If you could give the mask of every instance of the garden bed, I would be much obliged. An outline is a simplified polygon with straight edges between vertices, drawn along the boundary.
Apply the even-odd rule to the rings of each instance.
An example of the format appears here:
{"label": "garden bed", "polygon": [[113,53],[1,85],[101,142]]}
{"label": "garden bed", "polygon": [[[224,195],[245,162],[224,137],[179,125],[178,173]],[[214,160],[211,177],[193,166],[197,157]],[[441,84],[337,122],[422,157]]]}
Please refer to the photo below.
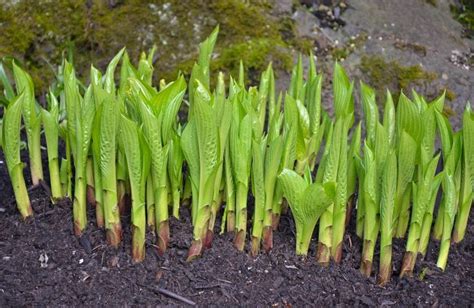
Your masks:
{"label": "garden bed", "polygon": [[[414,279],[398,279],[398,275],[405,246],[405,240],[394,242],[394,275],[388,285],[382,287],[376,286],[374,274],[370,279],[365,279],[359,272],[361,243],[355,234],[355,225],[351,223],[345,238],[342,264],[322,268],[315,260],[315,242],[313,240],[307,261],[296,257],[294,251],[295,241],[293,221],[289,214],[282,216],[280,227],[274,234],[274,248],[270,254],[261,253],[256,259],[235,250],[232,244],[233,237],[229,234],[216,236],[212,248],[204,253],[203,257],[190,263],[184,261],[193,236],[188,210],[183,207],[180,221],[171,219],[171,242],[165,256],[158,256],[152,237],[147,242],[146,259],[142,264],[133,265],[130,254],[131,242],[130,223],[125,224],[123,243],[118,251],[107,247],[104,232],[94,226],[94,209],[89,210],[89,224],[87,236],[79,241],[73,232],[71,202],[65,202],[53,207],[42,188],[35,188],[30,193],[35,215],[34,219],[24,223],[17,212],[5,164],[0,166],[0,249],[0,306],[71,306],[166,305],[185,305],[182,301],[170,297],[162,292],[169,291],[202,306],[215,305],[285,306],[328,305],[342,304],[354,306],[429,305],[467,306],[473,303],[472,290],[474,286],[474,257],[473,220],[471,215],[465,240],[460,245],[451,247],[447,270],[443,273],[436,268],[435,263],[439,249],[437,243],[431,242],[426,259],[416,263]],[[378,255],[376,250],[373,272],[377,272]]]}

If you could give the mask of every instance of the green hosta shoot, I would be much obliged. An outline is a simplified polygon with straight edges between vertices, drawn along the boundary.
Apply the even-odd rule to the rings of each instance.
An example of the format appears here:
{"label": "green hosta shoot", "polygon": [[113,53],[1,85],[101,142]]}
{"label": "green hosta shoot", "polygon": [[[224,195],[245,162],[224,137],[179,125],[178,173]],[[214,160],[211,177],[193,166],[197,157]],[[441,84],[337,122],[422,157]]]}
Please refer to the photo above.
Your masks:
{"label": "green hosta shoot", "polygon": [[[296,143],[298,126],[296,125],[298,116],[297,103],[291,96],[287,95],[285,96],[283,137],[284,141],[283,150],[279,168],[280,172],[286,168],[293,170],[296,158]],[[273,198],[272,213],[272,225],[273,231],[277,229],[283,206],[283,191],[278,181],[276,184],[275,191]],[[269,241],[272,236],[267,227],[267,236]],[[271,248],[272,244],[268,241],[267,250]]]}
{"label": "green hosta shoot", "polygon": [[420,111],[418,106],[401,93],[397,107],[396,125],[397,139],[398,177],[397,182],[397,189],[394,213],[394,235],[399,238],[404,237],[408,226],[410,214],[411,185],[416,165],[419,146],[417,145],[421,143],[422,127],[422,121]]}
{"label": "green hosta shoot", "polygon": [[345,227],[346,209],[348,198],[347,191],[347,187],[348,133],[354,121],[354,107],[352,94],[353,88],[353,84],[349,80],[342,67],[337,62],[334,67],[334,92],[335,122],[328,154],[324,162],[320,167],[323,174],[322,184],[334,182],[337,183],[336,192],[336,197],[333,204],[327,207],[320,220],[319,231],[319,240],[317,256],[318,262],[325,265],[329,263],[331,254],[337,262],[341,260],[342,250],[342,243]]}
{"label": "green hosta shoot", "polygon": [[117,137],[120,112],[119,102],[115,99],[114,95],[103,90],[99,87],[95,87],[94,90],[99,108],[99,123],[96,123],[100,129],[99,136],[99,148],[100,152],[99,163],[102,191],[104,219],[108,242],[112,247],[117,247],[121,241],[122,233],[122,228],[120,218],[117,189]]}
{"label": "green hosta shoot", "polygon": [[444,207],[444,212],[439,214],[444,215],[443,220],[443,230],[441,240],[440,249],[437,262],[437,266],[444,271],[446,267],[447,263],[448,256],[451,243],[451,235],[454,223],[457,207],[457,203],[456,188],[455,181],[452,175],[446,174],[445,178],[443,182],[444,200],[445,198]]}
{"label": "green hosta shoot", "polygon": [[474,114],[469,103],[467,104],[463,116],[463,130],[462,128],[463,144],[462,158],[461,165],[462,163],[461,187],[459,199],[459,206],[453,233],[453,242],[458,243],[464,239],[470,212],[474,197],[474,120]]}
{"label": "green hosta shoot", "polygon": [[321,99],[322,75],[317,75],[314,61],[314,57],[310,54],[310,66],[306,82],[303,79],[303,69],[302,58],[300,54],[298,62],[293,71],[290,85],[289,94],[295,101],[298,113],[298,117],[294,117],[295,123],[290,123],[296,126],[297,139],[296,148],[296,170],[299,174],[303,174],[307,167],[314,168],[314,167],[324,131],[321,126]]}
{"label": "green hosta shoot", "polygon": [[283,152],[284,143],[283,136],[278,136],[271,140],[266,148],[263,165],[263,173],[264,193],[265,199],[262,225],[254,226],[252,231],[253,237],[253,251],[257,251],[256,246],[259,246],[260,236],[262,236],[265,250],[268,251],[272,248],[273,244],[272,239],[272,207],[277,184],[277,177],[281,159]]}
{"label": "green hosta shoot", "polygon": [[65,157],[61,158],[60,169],[60,178],[62,194],[68,198],[72,198],[73,175],[72,172],[72,159],[71,146],[67,129],[67,121],[62,121],[59,126],[59,134],[60,138],[64,141],[65,145]]}
{"label": "green hosta shoot", "polygon": [[24,219],[25,219],[33,215],[23,173],[23,164],[20,157],[20,145],[21,141],[20,136],[21,117],[22,105],[24,104],[25,94],[21,94],[20,96],[12,98],[8,107],[4,109],[4,112],[2,128],[2,144],[9,175],[13,188],[18,209]]}
{"label": "green hosta shoot", "polygon": [[[436,113],[442,111],[444,102],[444,94],[428,105],[423,98],[419,98],[423,111],[422,115],[424,124],[422,142],[420,150],[420,155],[421,163],[425,162],[431,157],[433,157],[435,151],[436,127]],[[433,218],[433,214],[437,196],[438,188],[435,188],[426,207],[424,215],[418,250],[421,255],[425,256],[429,241]],[[441,184],[441,179],[437,181],[437,186]],[[414,98],[419,96],[414,92]],[[442,176],[440,175],[436,177]]]}
{"label": "green hosta shoot", "polygon": [[[278,206],[279,201],[282,197],[282,190],[277,178],[281,170],[284,160],[284,155],[286,147],[295,142],[295,135],[290,133],[292,129],[287,129],[282,134],[283,115],[281,111],[281,95],[276,104],[271,97],[269,106],[275,106],[269,109],[269,123],[267,139],[268,147],[265,154],[264,171],[265,193],[265,211],[263,219],[262,233],[263,241],[263,246],[266,252],[271,250],[273,246],[273,210],[274,206]],[[285,139],[288,135],[292,137]]]}
{"label": "green hosta shoot", "polygon": [[[177,133],[177,116],[186,88],[186,84],[183,77],[179,76],[177,80],[166,85],[159,92],[139,80],[134,78],[130,78],[132,92],[131,96],[132,104],[130,109],[135,111],[139,116],[143,125],[144,136],[150,149],[152,163],[151,168],[151,174],[153,186],[153,194],[155,218],[154,222],[158,239],[158,243],[159,253],[162,254],[166,251],[170,237],[169,226],[169,221],[168,196],[171,192],[169,182],[168,164],[169,158],[169,152],[173,138]],[[176,208],[175,212],[180,211]]]}
{"label": "green hosta shoot", "polygon": [[[360,270],[365,276],[369,277],[372,271],[373,256],[379,230],[381,234],[380,251],[381,260],[379,274],[379,282],[384,285],[390,278],[391,272],[393,219],[395,203],[395,194],[397,182],[397,159],[394,147],[395,131],[395,115],[392,98],[388,91],[383,118],[383,124],[379,122],[379,114],[375,99],[375,92],[368,86],[361,84],[361,89],[367,133],[367,137],[364,148],[364,159],[357,158],[357,166],[360,184],[357,224],[358,235],[363,237],[362,261]],[[361,215],[358,214],[361,209]]]}
{"label": "green hosta shoot", "polygon": [[151,163],[150,155],[142,133],[136,123],[122,115],[120,120],[119,137],[119,143],[125,154],[130,182],[132,203],[131,213],[132,229],[132,257],[135,262],[140,262],[144,260],[145,256],[146,211],[145,201],[146,187],[146,181],[148,176]]}
{"label": "green hosta shoot", "polygon": [[346,215],[345,226],[348,227],[350,220],[352,211],[355,207],[356,201],[356,188],[358,180],[357,177],[357,156],[361,155],[360,154],[361,144],[362,126],[360,121],[353,133],[350,147],[348,152],[347,181],[347,190],[348,202],[346,211]]}
{"label": "green hosta shoot", "polygon": [[389,282],[392,272],[392,248],[393,226],[393,213],[395,200],[397,173],[397,159],[394,151],[392,150],[388,155],[386,164],[383,172],[380,205],[380,263],[378,277],[378,283],[383,285]]}
{"label": "green hosta shoot", "polygon": [[104,205],[102,185],[102,179],[100,167],[100,156],[101,152],[100,147],[100,114],[98,107],[95,116],[92,129],[91,142],[91,148],[93,165],[94,189],[94,194],[96,214],[96,223],[99,228],[103,228],[105,226],[104,209]]}
{"label": "green hosta shoot", "polygon": [[43,174],[41,152],[40,136],[41,132],[41,116],[36,102],[33,82],[31,76],[14,63],[13,64],[13,73],[15,80],[17,92],[18,95],[23,93],[24,97],[22,101],[22,114],[27,136],[27,140],[31,175],[33,185],[36,185],[43,180]]}
{"label": "green hosta shoot", "polygon": [[[129,187],[128,171],[127,169],[125,155],[122,149],[118,148],[116,160],[116,168],[117,190],[117,198],[119,210],[121,214],[125,213],[127,204],[127,194],[129,195]],[[93,184],[93,173],[88,173],[88,189],[89,187],[89,179],[91,179]],[[88,158],[88,167],[90,160]]]}
{"label": "green hosta shoot", "polygon": [[179,218],[179,213],[181,198],[183,182],[183,176],[182,169],[184,161],[184,156],[182,151],[181,140],[181,132],[182,130],[180,126],[172,136],[170,140],[169,152],[168,169],[170,184],[172,204],[172,211],[174,217]]}
{"label": "green hosta shoot", "polygon": [[263,223],[265,214],[265,180],[264,176],[265,172],[265,158],[267,143],[266,138],[260,138],[260,140],[253,140],[252,147],[252,168],[251,173],[252,191],[254,198],[254,210],[252,232],[251,253],[254,257],[258,254],[260,247],[260,243],[263,232]]}
{"label": "green hosta shoot", "polygon": [[307,254],[314,229],[318,220],[327,207],[334,203],[336,192],[335,183],[329,181],[323,185],[320,183],[312,183],[309,175],[305,180],[295,172],[285,168],[278,178],[282,185],[284,197],[288,200],[295,221],[296,229],[296,254],[306,256]]}
{"label": "green hosta shoot", "polygon": [[[376,123],[375,134],[373,142],[373,148],[370,147],[367,140],[364,150],[364,183],[363,187],[364,201],[364,210],[363,245],[361,265],[361,271],[365,276],[369,277],[372,271],[372,267],[374,250],[380,228],[381,218],[381,201],[383,186],[386,185],[383,180],[386,168],[394,166],[386,166],[389,157],[390,149],[390,145],[387,127],[384,127],[376,118]],[[386,200],[383,202],[391,202],[391,200]]]}
{"label": "green hosta shoot", "polygon": [[443,195],[442,206],[443,204],[442,212],[438,212],[438,215],[443,215],[441,238],[439,255],[436,265],[444,271],[446,266],[451,242],[451,238],[455,220],[455,217],[458,210],[458,204],[460,197],[461,167],[462,141],[460,133],[453,134],[453,143],[446,160],[444,169],[445,175],[444,181],[442,183]]}
{"label": "green hosta shoot", "polygon": [[[436,117],[439,134],[441,141],[441,147],[443,160],[444,164],[444,168],[447,172],[446,173],[452,176],[455,174],[457,167],[457,163],[461,161],[457,159],[451,154],[452,149],[455,149],[454,144],[455,138],[455,134],[451,125],[448,119],[440,112],[436,112]],[[443,232],[444,216],[446,199],[445,197],[444,186],[443,189],[443,196],[440,204],[439,205],[436,220],[433,229],[432,234],[432,238],[436,240],[441,240]]]}
{"label": "green hosta shoot", "polygon": [[235,188],[233,176],[232,171],[232,165],[230,155],[230,151],[229,140],[226,147],[224,159],[225,191],[225,203],[226,201],[225,211],[223,215],[223,221],[221,227],[221,234],[225,230],[228,232],[233,232],[235,228]]}
{"label": "green hosta shoot", "polygon": [[182,148],[188,165],[192,187],[192,219],[194,227],[193,236],[193,242],[188,254],[188,261],[202,254],[207,235],[211,213],[211,207],[214,197],[214,190],[219,188],[215,186],[215,176],[219,166],[219,152],[220,142],[219,133],[217,125],[218,120],[211,105],[211,96],[203,84],[196,80],[197,85],[194,93],[192,113],[192,117],[184,129],[182,136]]}
{"label": "green hosta shoot", "polygon": [[[255,256],[259,251],[262,238],[264,238],[264,247],[267,251],[271,249],[272,245],[272,207],[280,164],[281,158],[283,151],[283,142],[281,134],[281,125],[283,119],[280,112],[280,102],[276,104],[274,96],[274,83],[273,72],[270,67],[262,75],[263,82],[260,83],[258,100],[252,100],[259,102],[251,112],[253,126],[252,163],[252,191],[255,199],[254,208],[251,248],[251,254]],[[263,135],[263,129],[265,122],[265,109],[267,102],[267,95],[269,106],[269,116],[267,128],[267,134]]]}
{"label": "green hosta shoot", "polygon": [[[379,113],[375,98],[375,91],[361,81],[361,97],[366,130],[366,135],[365,143],[373,150],[375,143],[377,126],[379,122]],[[364,199],[365,201],[364,186],[364,173],[365,175],[363,164],[359,156],[358,176],[359,174],[359,196],[357,214],[357,232],[358,236],[363,237],[363,230],[365,222],[364,218],[365,214]]]}
{"label": "green hosta shoot", "polygon": [[439,154],[433,158],[428,157],[423,158],[418,171],[417,181],[412,185],[413,203],[411,214],[410,228],[408,233],[406,253],[404,257],[400,276],[411,275],[416,261],[419,250],[420,241],[425,214],[428,208],[431,207],[431,203],[436,197],[437,191],[441,180],[441,176],[435,177],[435,174],[439,158]]}
{"label": "green hosta shoot", "polygon": [[[101,130],[100,126],[101,116],[101,107],[99,97],[96,98],[95,105],[95,112],[92,129],[91,138],[91,149],[88,157],[86,169],[86,174],[88,182],[87,191],[88,197],[92,194],[90,185],[92,184],[94,189],[93,195],[94,199],[92,204],[95,205],[96,217],[96,223],[99,228],[104,228],[105,224],[105,218],[102,182],[102,177],[100,167],[100,155],[101,153],[100,148]],[[90,73],[90,77],[93,87],[97,88],[101,88],[102,78],[101,72],[92,66]],[[91,159],[92,161],[92,171],[93,183],[91,183],[90,164]]]}
{"label": "green hosta shoot", "polygon": [[[91,151],[90,151],[87,159],[86,168],[86,174],[87,182],[86,195],[88,204],[94,205],[94,207],[96,203],[95,192],[95,183],[94,170],[94,166],[93,157]],[[92,140],[91,143],[92,145]]]}
{"label": "green hosta shoot", "polygon": [[209,90],[210,76],[209,63],[217,37],[218,27],[213,32],[200,46],[200,52],[198,61],[193,68],[189,85],[189,100],[190,104],[187,124],[181,136],[182,149],[188,165],[192,195],[192,221],[194,226],[193,241],[188,253],[188,261],[202,254],[203,248],[210,246],[213,235],[213,229],[215,218],[220,201],[222,174],[224,167],[223,160],[225,153],[225,147],[230,119],[230,106],[225,98],[222,75],[219,77],[216,95],[212,96]]}
{"label": "green hosta shoot", "polygon": [[48,158],[48,164],[50,181],[51,195],[52,202],[54,203],[58,200],[63,198],[64,196],[61,185],[61,181],[60,177],[58,144],[59,140],[59,103],[54,94],[50,91],[48,96],[49,110],[43,109],[41,110],[42,122],[43,122],[47,148]]}
{"label": "green hosta shoot", "polygon": [[251,167],[252,143],[252,133],[251,116],[245,113],[241,105],[244,98],[245,93],[242,92],[235,96],[235,100],[233,103],[233,117],[230,132],[230,153],[233,173],[234,183],[236,191],[235,214],[235,235],[234,244],[237,249],[242,251],[244,248],[247,226],[247,196],[249,189],[249,183]]}
{"label": "green hosta shoot", "polygon": [[218,155],[218,164],[215,176],[214,193],[211,209],[211,216],[209,220],[208,230],[205,244],[207,248],[211,248],[214,231],[214,227],[218,211],[220,209],[224,193],[224,185],[223,181],[224,173],[224,159],[226,148],[224,145],[226,145],[228,140],[232,119],[232,104],[225,96],[224,74],[219,73],[217,86],[214,96],[213,109],[217,122],[219,142]]}
{"label": "green hosta shoot", "polygon": [[86,188],[87,184],[86,173],[87,156],[88,156],[91,137],[92,126],[94,117],[95,109],[94,101],[91,87],[88,88],[83,98],[79,91],[79,86],[75,76],[74,70],[70,64],[66,62],[64,70],[64,82],[65,90],[68,133],[68,138],[74,160],[75,172],[75,182],[73,208],[75,235],[80,236],[86,227],[87,221],[86,208],[87,204],[86,199]]}
{"label": "green hosta shoot", "polygon": [[348,198],[348,149],[347,138],[350,122],[353,121],[352,117],[347,117],[344,124],[341,132],[341,136],[339,152],[340,152],[338,165],[337,176],[336,195],[334,201],[332,229],[331,255],[336,263],[340,263],[342,259],[342,245],[346,224],[346,216],[349,196]]}
{"label": "green hosta shoot", "polygon": [[364,160],[363,164],[364,172],[364,181],[361,194],[364,194],[364,216],[363,239],[363,246],[361,264],[361,268],[360,266],[361,273],[368,277],[371,273],[372,267],[373,254],[376,240],[378,235],[380,225],[377,198],[377,172],[376,165],[377,167],[376,158],[374,152],[366,142],[364,149]]}

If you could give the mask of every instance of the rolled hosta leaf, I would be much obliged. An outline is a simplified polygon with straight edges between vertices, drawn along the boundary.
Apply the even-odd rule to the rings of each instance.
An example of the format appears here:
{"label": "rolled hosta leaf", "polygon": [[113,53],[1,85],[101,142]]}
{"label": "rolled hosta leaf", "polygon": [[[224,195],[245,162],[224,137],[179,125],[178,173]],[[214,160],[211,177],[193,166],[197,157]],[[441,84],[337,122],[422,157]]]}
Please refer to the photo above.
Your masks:
{"label": "rolled hosta leaf", "polygon": [[22,105],[24,102],[25,96],[22,94],[11,101],[9,105],[4,111],[2,130],[3,138],[2,137],[3,143],[2,145],[9,174],[12,184],[18,209],[24,219],[25,219],[33,215],[33,213],[30,202],[23,174],[23,164],[20,157],[20,136],[21,114]]}
{"label": "rolled hosta leaf", "polygon": [[365,84],[366,83],[361,82],[361,92],[362,104],[364,112],[365,123],[367,134],[367,138],[366,136],[367,141],[371,147],[375,147],[375,141],[376,135],[377,125],[379,121],[379,117],[377,105],[375,99],[375,94],[374,90]]}
{"label": "rolled hosta leaf", "polygon": [[26,130],[31,176],[33,185],[36,185],[43,180],[43,174],[41,152],[40,136],[41,124],[41,116],[38,110],[35,95],[33,82],[31,76],[14,63],[13,64],[13,73],[18,95],[23,93],[24,97],[22,100],[22,115]]}
{"label": "rolled hosta leaf", "polygon": [[117,195],[117,165],[116,161],[117,151],[117,141],[118,123],[120,115],[117,104],[113,96],[100,88],[96,87],[94,90],[101,99],[101,116],[99,125],[100,129],[100,161],[99,166],[100,170],[103,195],[105,225],[107,232],[107,239],[110,245],[117,247],[121,241],[122,233]]}
{"label": "rolled hosta leaf", "polygon": [[373,256],[375,244],[379,231],[380,226],[379,213],[379,207],[377,202],[378,194],[377,186],[378,182],[377,175],[377,162],[372,149],[369,146],[366,142],[364,149],[364,171],[365,169],[363,189],[364,199],[364,226],[363,228],[364,232],[363,236],[364,240],[360,270],[362,274],[369,278],[372,270]]}
{"label": "rolled hosta leaf", "polygon": [[182,138],[183,151],[188,163],[190,169],[193,192],[192,210],[194,230],[193,233],[193,243],[189,250],[188,256],[188,260],[192,260],[201,254],[207,235],[215,186],[215,177],[219,163],[219,138],[217,122],[210,104],[211,100],[210,94],[200,82],[196,80],[197,85],[194,95],[193,117],[184,130]]}
{"label": "rolled hosta leaf", "polygon": [[[69,148],[71,151],[75,169],[75,176],[73,210],[75,234],[80,237],[87,224],[86,207],[87,209],[86,192],[87,182],[86,171],[87,157],[88,157],[95,111],[95,99],[94,101],[92,86],[89,86],[83,98],[79,91],[78,81],[76,79],[74,70],[71,65],[66,62],[64,71],[67,120],[67,128]],[[69,174],[70,170],[65,173]]]}
{"label": "rolled hosta leaf", "polygon": [[[444,165],[444,169],[447,175],[453,175],[456,173],[458,162],[460,162],[461,148],[461,142],[459,133],[455,134],[447,118],[437,109],[436,116],[437,124],[441,141],[441,148]],[[433,227],[432,237],[436,240],[441,240],[443,232],[444,216],[446,199],[443,194],[443,197],[439,207],[435,223]]]}
{"label": "rolled hosta leaf", "polygon": [[399,223],[401,226],[400,217],[403,213],[405,216],[405,220],[409,218],[406,217],[407,211],[405,205],[407,195],[409,196],[408,190],[414,174],[417,150],[417,145],[415,140],[407,133],[403,131],[400,136],[398,147],[397,156],[398,163],[397,190],[396,197],[393,220],[393,224],[395,233],[395,236],[404,236],[396,232]]}
{"label": "rolled hosta leaf", "polygon": [[136,263],[143,261],[145,257],[145,243],[146,221],[145,195],[146,191],[146,180],[148,175],[151,162],[148,150],[140,131],[135,123],[122,115],[120,120],[119,137],[119,142],[125,153],[130,180],[132,203],[131,218],[133,226],[132,252],[133,259]]}
{"label": "rolled hosta leaf", "polygon": [[453,234],[453,238],[454,242],[459,243],[464,238],[474,197],[474,117],[474,113],[472,112],[470,104],[467,104],[463,116],[463,129],[462,133],[463,139],[462,163],[461,188],[459,199],[459,207]]}
{"label": "rolled hosta leaf", "polygon": [[420,242],[425,214],[429,209],[432,198],[433,190],[433,185],[435,185],[435,174],[438,162],[440,156],[438,155],[427,162],[422,162],[420,169],[418,178],[412,189],[413,197],[413,204],[407,242],[407,246],[400,275],[402,277],[406,275],[411,275],[415,264],[417,255],[420,247]]}
{"label": "rolled hosta leaf", "polygon": [[267,146],[267,142],[265,138],[260,139],[262,140],[254,140],[252,144],[252,169],[251,173],[252,191],[254,198],[254,206],[255,206],[253,218],[251,252],[254,256],[258,254],[260,247],[260,241],[262,236],[265,211],[265,205],[266,203],[264,170],[265,164],[265,151]]}
{"label": "rolled hosta leaf", "polygon": [[441,241],[439,254],[437,262],[437,266],[444,271],[446,267],[451,243],[451,235],[457,208],[456,186],[452,175],[447,174],[444,179],[443,184],[443,190],[445,194],[445,198],[444,209],[443,229]]}
{"label": "rolled hosta leaf", "polygon": [[41,115],[45,133],[47,148],[50,183],[52,201],[53,203],[65,196],[63,196],[60,177],[58,144],[59,140],[59,103],[53,93],[50,91],[48,96],[49,102],[49,110],[41,109]]}
{"label": "rolled hosta leaf", "polygon": [[236,224],[234,244],[238,250],[243,250],[246,236],[247,216],[247,199],[251,162],[252,130],[250,115],[246,115],[240,119],[238,114],[234,110],[234,117],[231,128],[230,135],[230,145],[232,166],[236,189]]}
{"label": "rolled hosta leaf", "polygon": [[389,281],[392,273],[392,247],[393,225],[393,213],[395,201],[397,172],[397,162],[395,152],[391,151],[388,155],[387,163],[383,172],[382,187],[380,206],[380,262],[378,278],[378,282],[383,285]]}
{"label": "rolled hosta leaf", "polygon": [[146,142],[150,150],[151,156],[151,174],[153,181],[153,190],[155,206],[155,223],[158,240],[159,253],[162,254],[166,251],[169,239],[168,208],[167,166],[168,158],[169,146],[163,145],[161,137],[161,117],[157,118],[150,108],[144,104],[140,104],[140,113],[143,125],[143,130]]}

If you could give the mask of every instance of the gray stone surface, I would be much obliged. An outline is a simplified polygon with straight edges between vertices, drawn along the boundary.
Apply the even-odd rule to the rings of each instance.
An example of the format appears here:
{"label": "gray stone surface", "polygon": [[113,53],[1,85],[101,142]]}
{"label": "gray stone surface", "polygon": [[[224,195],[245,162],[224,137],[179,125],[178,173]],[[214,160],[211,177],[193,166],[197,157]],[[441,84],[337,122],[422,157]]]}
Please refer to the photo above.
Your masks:
{"label": "gray stone surface", "polygon": [[[298,26],[301,35],[325,41],[333,46],[341,46],[347,43],[350,38],[362,33],[367,34],[368,38],[363,45],[355,49],[343,62],[352,80],[362,75],[358,68],[362,55],[372,55],[381,56],[388,61],[396,61],[404,66],[419,65],[426,71],[438,73],[439,78],[431,83],[428,88],[417,88],[422,93],[436,93],[445,87],[456,93],[456,98],[446,104],[456,113],[450,118],[453,124],[458,127],[466,101],[474,102],[474,67],[453,63],[455,59],[474,52],[474,41],[462,37],[462,26],[451,17],[448,0],[438,0],[436,7],[422,0],[348,0],[348,9],[342,13],[341,18],[346,22],[346,26],[335,31],[331,29],[321,29],[317,26],[317,22],[306,13],[298,11],[293,14]],[[414,51],[410,49],[401,49],[394,46],[397,42],[420,45],[426,49],[426,53]],[[327,58],[323,60],[329,68],[333,61]]]}

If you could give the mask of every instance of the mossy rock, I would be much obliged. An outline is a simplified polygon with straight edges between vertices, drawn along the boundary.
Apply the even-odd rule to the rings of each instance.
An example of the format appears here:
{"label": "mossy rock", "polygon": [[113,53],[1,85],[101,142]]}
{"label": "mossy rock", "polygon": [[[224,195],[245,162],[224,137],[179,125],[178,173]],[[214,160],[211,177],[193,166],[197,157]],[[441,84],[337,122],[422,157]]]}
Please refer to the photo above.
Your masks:
{"label": "mossy rock", "polygon": [[[405,66],[395,61],[386,61],[383,57],[374,55],[363,55],[359,67],[359,68],[366,80],[375,90],[378,98],[384,98],[378,101],[384,101],[386,89],[390,90],[396,102],[398,98],[401,90],[407,92],[412,88],[416,87],[423,88],[428,88],[434,80],[438,79],[438,73],[426,71],[419,65]],[[428,93],[421,93],[425,95]]]}
{"label": "mossy rock", "polygon": [[61,62],[65,50],[73,50],[74,63],[79,75],[86,79],[91,63],[103,70],[116,52],[126,45],[131,58],[137,60],[141,51],[148,50],[156,43],[155,80],[163,78],[168,80],[175,77],[178,71],[189,73],[198,53],[198,44],[219,24],[221,29],[212,65],[213,71],[221,70],[235,74],[241,57],[251,73],[259,74],[272,61],[276,69],[289,70],[292,63],[291,49],[306,51],[310,43],[297,39],[292,22],[288,17],[276,18],[270,14],[272,2],[259,0],[218,0],[212,1],[200,0],[183,2],[178,0],[149,2],[141,0],[56,0],[20,0],[14,3],[4,0],[0,2],[0,57],[12,56],[19,60],[33,76],[38,94],[43,93],[54,78],[54,67]]}

